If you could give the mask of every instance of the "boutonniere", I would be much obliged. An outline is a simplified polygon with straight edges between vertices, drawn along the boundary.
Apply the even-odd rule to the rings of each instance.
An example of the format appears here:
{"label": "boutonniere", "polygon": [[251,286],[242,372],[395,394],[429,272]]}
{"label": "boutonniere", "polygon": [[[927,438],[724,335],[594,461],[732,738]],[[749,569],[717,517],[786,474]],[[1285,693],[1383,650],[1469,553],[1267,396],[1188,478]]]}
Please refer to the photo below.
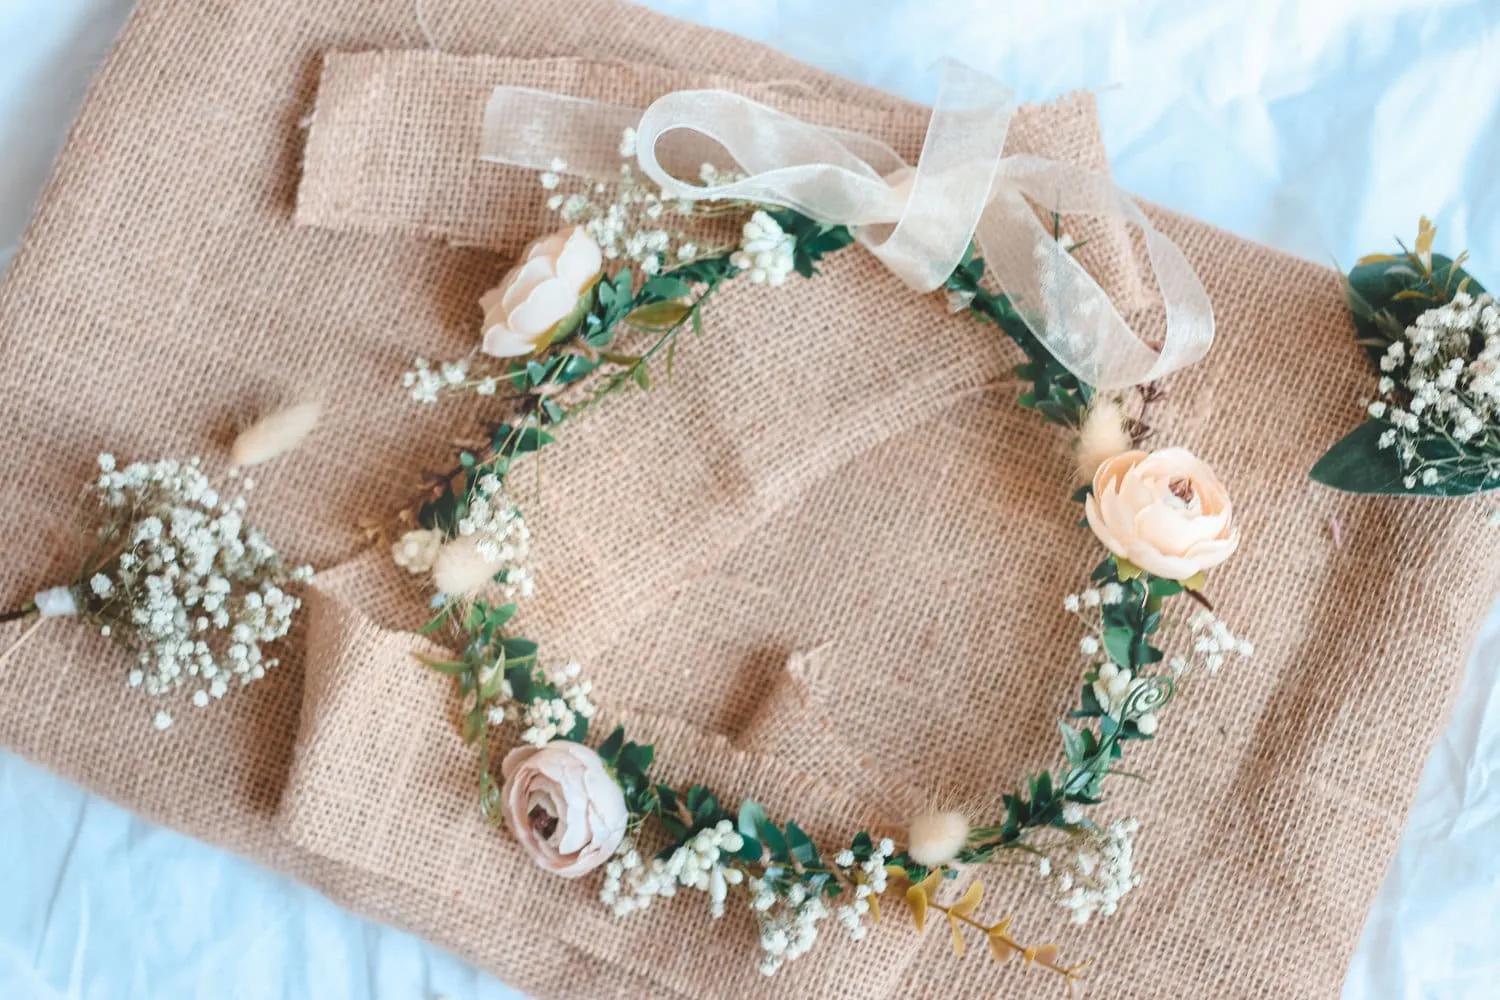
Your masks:
{"label": "boutonniere", "polygon": [[1361,258],[1345,280],[1346,294],[1359,340],[1379,372],[1374,397],[1362,403],[1368,419],[1335,444],[1311,469],[1313,480],[1350,493],[1466,496],[1500,488],[1500,309],[1478,281],[1464,269],[1467,253],[1454,259],[1432,252],[1436,228],[1422,217],[1414,245],[1398,254],[1377,254]]}
{"label": "boutonniere", "polygon": [[[321,410],[316,404],[304,403],[275,411],[241,432],[232,446],[226,484],[216,487],[199,458],[120,464],[111,453],[98,455],[95,475],[82,489],[87,553],[71,581],[43,590],[20,607],[0,613],[0,622],[30,620],[28,628],[0,655],[0,666],[49,619],[72,619],[93,628],[134,654],[123,683],[153,698],[186,697],[200,710],[259,680],[280,663],[273,648],[289,634],[302,601],[293,593],[314,574],[309,566],[289,566],[267,536],[247,521],[247,499],[255,481],[245,471],[293,450],[312,431]],[[174,724],[170,707],[156,710],[151,724],[160,732]]]}

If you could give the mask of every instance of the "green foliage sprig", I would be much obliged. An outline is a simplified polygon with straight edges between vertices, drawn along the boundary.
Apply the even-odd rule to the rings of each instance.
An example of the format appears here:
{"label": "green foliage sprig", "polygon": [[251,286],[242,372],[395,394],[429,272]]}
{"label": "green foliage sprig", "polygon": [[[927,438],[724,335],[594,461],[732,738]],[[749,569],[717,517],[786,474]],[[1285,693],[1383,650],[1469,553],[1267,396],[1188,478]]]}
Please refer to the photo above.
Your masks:
{"label": "green foliage sprig", "polygon": [[1413,248],[1399,242],[1400,254],[1375,254],[1361,259],[1344,281],[1357,339],[1381,374],[1375,401],[1366,404],[1368,419],[1335,444],[1311,469],[1311,478],[1325,485],[1351,493],[1464,496],[1500,488],[1500,410],[1487,382],[1493,365],[1494,335],[1486,332],[1485,314],[1491,307],[1482,285],[1464,269],[1467,253],[1451,259],[1432,251],[1436,228],[1423,217]]}

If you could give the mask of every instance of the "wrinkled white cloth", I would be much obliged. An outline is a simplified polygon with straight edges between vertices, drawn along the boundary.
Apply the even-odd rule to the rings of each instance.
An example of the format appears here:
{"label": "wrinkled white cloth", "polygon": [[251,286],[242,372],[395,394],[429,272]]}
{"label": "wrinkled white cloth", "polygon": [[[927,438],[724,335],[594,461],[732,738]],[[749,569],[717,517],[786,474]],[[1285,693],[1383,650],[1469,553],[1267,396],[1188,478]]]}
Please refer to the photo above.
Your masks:
{"label": "wrinkled white cloth", "polygon": [[[1130,6],[1107,0],[1038,5],[1017,0],[839,0],[704,4],[699,0],[649,0],[656,9],[758,38],[825,69],[929,101],[933,62],[947,55],[991,74],[1033,101],[1080,87],[1096,88],[1115,177],[1126,190],[1268,244],[1329,264],[1342,264],[1411,234],[1419,213],[1435,218],[1443,247],[1471,249],[1479,276],[1500,288],[1500,201],[1491,193],[1500,157],[1500,7],[1491,0],[1323,0],[1143,0]],[[514,1000],[516,994],[429,945],[347,914],[313,892],[237,858],[145,823],[5,753],[0,758],[0,933],[0,998],[378,1000]],[[1499,612],[1480,636],[1454,720],[1428,764],[1417,805],[1349,974],[1343,1000],[1492,1000],[1500,977],[1500,651]],[[92,71],[130,7],[129,0],[0,0],[0,267],[14,249]]]}

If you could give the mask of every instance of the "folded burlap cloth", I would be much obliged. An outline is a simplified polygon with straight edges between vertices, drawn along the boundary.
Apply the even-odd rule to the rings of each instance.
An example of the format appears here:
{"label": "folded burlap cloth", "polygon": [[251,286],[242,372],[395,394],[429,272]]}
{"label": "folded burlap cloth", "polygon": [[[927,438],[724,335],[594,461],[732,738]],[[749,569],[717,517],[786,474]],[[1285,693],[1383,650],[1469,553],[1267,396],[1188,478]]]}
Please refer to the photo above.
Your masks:
{"label": "folded burlap cloth", "polygon": [[[283,666],[239,696],[152,733],[146,701],[124,684],[128,656],[84,628],[50,622],[0,675],[3,744],[147,816],[291,873],[358,910],[417,931],[540,997],[1058,995],[1046,972],[950,956],[946,933],[918,936],[899,908],[860,946],[837,934],[769,981],[755,971],[755,931],[744,912],[714,922],[687,897],[619,921],[594,899],[598,883],[545,876],[476,812],[474,754],[456,735],[451,684],[413,660],[424,597],[360,531],[406,503],[420,469],[440,466],[483,408],[412,405],[397,384],[414,355],[459,356],[475,341],[478,296],[505,272],[508,254],[550,226],[535,178],[475,160],[487,91],[506,82],[643,105],[667,90],[708,85],[736,89],[807,119],[882,136],[914,162],[926,121],[923,109],[800,66],[756,45],[600,0],[426,3],[432,53],[406,0],[143,0],[86,105],[0,297],[3,530],[0,597],[8,607],[73,573],[79,554],[69,515],[95,456],[219,455],[238,423],[284,398],[314,393],[329,405],[312,441],[259,477],[253,512],[287,553],[323,568]],[[829,838],[901,817],[936,796],[982,803],[1056,757],[1057,728],[1078,688],[1077,631],[1060,606],[1098,557],[1078,518],[1065,439],[1015,403],[1008,342],[902,286],[861,250],[832,258],[823,276],[777,290],[731,287],[714,302],[705,338],[680,350],[673,380],[569,426],[523,500],[536,532],[538,591],[522,622],[550,657],[583,661],[611,715],[657,746],[662,776],[756,799]],[[1224,616],[1259,645],[1255,660],[1194,688],[1138,762],[1156,781],[1115,788],[1114,810],[1141,818],[1138,864],[1146,880],[1115,917],[1074,930],[1027,873],[991,875],[985,916],[1016,911],[1015,933],[1094,961],[1092,995],[1134,998],[1334,996],[1495,581],[1494,541],[1468,504],[1345,497],[1312,487],[1304,471],[1352,422],[1370,379],[1332,273],[1158,210],[1152,214],[1201,274],[1215,304],[1219,340],[1206,361],[1171,379],[1153,417],[1160,442],[1186,445],[1212,462],[1233,489],[1244,544],[1212,583]],[[1090,100],[1022,111],[1009,147],[1104,168]],[[1126,306],[1142,289],[1120,232],[1096,232],[1088,264]]]}

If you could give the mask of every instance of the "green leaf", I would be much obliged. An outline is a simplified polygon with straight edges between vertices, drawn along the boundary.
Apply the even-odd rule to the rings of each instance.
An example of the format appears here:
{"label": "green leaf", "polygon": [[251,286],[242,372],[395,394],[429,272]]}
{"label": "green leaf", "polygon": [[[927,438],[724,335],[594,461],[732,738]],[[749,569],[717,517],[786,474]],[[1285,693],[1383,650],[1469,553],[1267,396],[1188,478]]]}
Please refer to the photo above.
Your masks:
{"label": "green leaf", "polygon": [[[1391,426],[1383,421],[1370,420],[1358,426],[1333,446],[1312,468],[1310,475],[1314,481],[1341,491],[1360,494],[1432,496],[1445,497],[1472,495],[1500,488],[1500,479],[1490,477],[1477,470],[1458,474],[1446,473],[1431,485],[1417,481],[1411,489],[1403,484],[1403,473],[1395,449],[1378,447],[1378,439]],[[1447,443],[1439,440],[1423,440],[1418,445],[1418,456],[1428,460],[1454,457],[1455,453]]]}
{"label": "green leaf", "polygon": [[613,767],[625,741],[625,732],[622,726],[616,726],[615,728],[599,747],[597,752],[602,760]]}
{"label": "green leaf", "polygon": [[1065,757],[1072,767],[1082,767],[1087,755],[1087,742],[1084,734],[1063,722],[1059,721],[1058,725],[1063,737]]}
{"label": "green leaf", "polygon": [[634,326],[647,330],[664,331],[673,328],[686,319],[691,311],[691,307],[685,303],[674,301],[661,301],[640,307],[627,314],[626,320]]}
{"label": "green leaf", "polygon": [[774,822],[769,820],[762,811],[760,820],[757,824],[757,838],[770,852],[774,859],[784,862],[791,862],[791,856],[786,838]]}
{"label": "green leaf", "polygon": [[804,867],[816,867],[820,865],[819,855],[814,844],[805,832],[794,822],[788,821],[785,826],[786,841],[794,859]]}
{"label": "green leaf", "polygon": [[1111,660],[1121,667],[1129,668],[1133,667],[1132,652],[1136,638],[1134,631],[1126,626],[1115,626],[1104,629],[1103,639],[1105,650]]}
{"label": "green leaf", "polygon": [[654,759],[654,746],[650,744],[642,745],[628,742],[621,751],[618,759],[617,768],[622,772],[640,774],[644,775]]}
{"label": "green leaf", "polygon": [[476,741],[483,730],[486,722],[487,712],[483,706],[477,706],[464,716],[462,726],[462,737],[466,743],[472,743]]}
{"label": "green leaf", "polygon": [[742,845],[736,854],[741,860],[752,863],[762,861],[764,848],[756,837],[741,833]]}
{"label": "green leaf", "polygon": [[469,669],[469,664],[459,661],[440,661],[421,658],[421,662],[433,670],[448,676],[459,676]]}
{"label": "green leaf", "polygon": [[419,634],[426,636],[434,633],[440,629],[447,621],[453,606],[452,604],[444,604],[437,615],[419,629]]}
{"label": "green leaf", "polygon": [[758,836],[762,824],[769,822],[767,815],[763,807],[752,800],[747,799],[741,803],[737,818],[737,830],[744,837]]}
{"label": "green leaf", "polygon": [[524,638],[514,637],[501,640],[501,649],[507,662],[528,661],[534,661],[539,648],[536,642]]}
{"label": "green leaf", "polygon": [[1360,342],[1364,344],[1372,362],[1377,364],[1386,347],[1426,310],[1448,299],[1466,280],[1466,290],[1475,295],[1483,294],[1483,286],[1450,258],[1435,253],[1431,258],[1431,281],[1438,286],[1435,292],[1426,278],[1405,254],[1366,258],[1351,270],[1346,280],[1346,297]]}

